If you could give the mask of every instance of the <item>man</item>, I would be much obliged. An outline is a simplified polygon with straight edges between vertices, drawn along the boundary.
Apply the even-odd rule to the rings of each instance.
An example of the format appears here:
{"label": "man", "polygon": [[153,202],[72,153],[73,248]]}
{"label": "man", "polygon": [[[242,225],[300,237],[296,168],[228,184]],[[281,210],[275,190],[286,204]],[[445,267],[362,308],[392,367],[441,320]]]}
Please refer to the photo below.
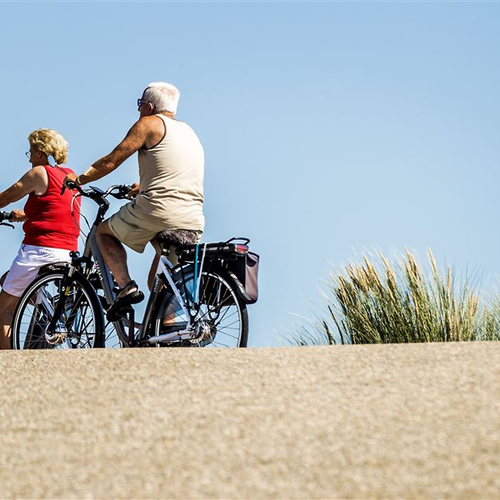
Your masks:
{"label": "man", "polygon": [[[124,139],[111,153],[97,161],[81,175],[68,175],[64,182],[72,181],[79,186],[101,178],[113,171],[134,153],[138,152],[140,181],[134,185],[135,199],[122,207],[119,211],[100,225],[97,235],[98,244],[106,263],[117,281],[120,290],[107,315],[108,320],[113,321],[121,317],[126,306],[140,302],[145,297],[129,274],[124,245],[142,254],[147,243],[155,239],[158,232],[168,229],[179,229],[193,231],[198,241],[204,228],[203,203],[204,150],[195,132],[186,124],[175,119],[180,94],[177,88],[167,83],[156,82],[150,84],[144,91],[142,97],[137,101],[140,118],[131,128]],[[157,266],[158,256],[152,266]]]}

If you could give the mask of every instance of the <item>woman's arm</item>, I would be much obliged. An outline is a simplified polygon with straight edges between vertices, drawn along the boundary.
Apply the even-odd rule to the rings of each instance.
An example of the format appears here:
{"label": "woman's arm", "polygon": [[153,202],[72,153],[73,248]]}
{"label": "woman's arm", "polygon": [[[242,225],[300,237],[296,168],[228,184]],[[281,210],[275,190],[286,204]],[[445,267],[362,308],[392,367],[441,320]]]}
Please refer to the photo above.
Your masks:
{"label": "woman's arm", "polygon": [[0,193],[0,209],[10,204],[19,200],[28,194],[35,191],[38,196],[44,194],[48,186],[48,176],[43,166],[38,166],[31,169],[19,180],[6,190]]}

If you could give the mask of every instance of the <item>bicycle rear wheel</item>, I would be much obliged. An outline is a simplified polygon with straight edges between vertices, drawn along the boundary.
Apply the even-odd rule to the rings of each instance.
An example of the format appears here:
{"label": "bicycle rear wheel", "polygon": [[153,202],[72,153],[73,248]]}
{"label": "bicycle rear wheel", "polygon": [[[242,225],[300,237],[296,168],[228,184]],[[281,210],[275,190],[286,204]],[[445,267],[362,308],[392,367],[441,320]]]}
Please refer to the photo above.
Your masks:
{"label": "bicycle rear wheel", "polygon": [[[191,339],[181,344],[185,346],[198,347],[246,347],[248,340],[248,314],[246,306],[241,300],[232,286],[230,279],[216,272],[203,272],[200,279],[195,279],[194,271],[187,271],[184,276],[176,281],[176,285],[180,292],[183,302],[189,304],[192,317],[193,335]],[[168,292],[163,297],[155,322],[154,328],[155,336],[185,329],[189,321],[175,296]],[[197,301],[197,306],[192,305]]]}
{"label": "bicycle rear wheel", "polygon": [[[15,312],[12,327],[13,349],[64,349],[97,348],[104,347],[103,324],[103,314],[95,291],[87,280],[79,274],[74,274],[66,290],[64,280],[65,272],[56,272],[40,276],[29,286],[21,297]],[[63,297],[65,301],[63,311],[57,320],[55,330],[49,332],[48,327],[53,318],[57,306]]]}

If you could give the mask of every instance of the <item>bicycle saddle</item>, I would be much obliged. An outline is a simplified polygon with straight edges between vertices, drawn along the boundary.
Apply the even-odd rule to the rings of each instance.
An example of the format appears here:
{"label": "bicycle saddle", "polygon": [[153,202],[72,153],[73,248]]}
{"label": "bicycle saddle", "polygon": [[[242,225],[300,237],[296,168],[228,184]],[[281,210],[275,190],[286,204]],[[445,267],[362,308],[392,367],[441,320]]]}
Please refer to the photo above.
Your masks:
{"label": "bicycle saddle", "polygon": [[171,246],[178,247],[185,245],[191,245],[197,243],[199,237],[199,233],[197,231],[180,229],[174,230],[166,230],[162,231],[157,234],[156,239],[163,247],[167,247]]}

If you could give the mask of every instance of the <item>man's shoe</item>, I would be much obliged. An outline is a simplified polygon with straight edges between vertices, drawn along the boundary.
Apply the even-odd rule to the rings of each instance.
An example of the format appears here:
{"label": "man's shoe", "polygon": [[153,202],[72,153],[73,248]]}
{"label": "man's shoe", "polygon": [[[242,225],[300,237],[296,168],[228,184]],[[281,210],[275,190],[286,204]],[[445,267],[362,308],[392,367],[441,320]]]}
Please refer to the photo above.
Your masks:
{"label": "man's shoe", "polygon": [[140,303],[144,298],[144,294],[140,291],[136,282],[132,280],[124,287],[119,291],[113,303],[110,307],[107,313],[107,319],[111,322],[117,321],[123,317],[126,313],[125,309],[133,304]]}

